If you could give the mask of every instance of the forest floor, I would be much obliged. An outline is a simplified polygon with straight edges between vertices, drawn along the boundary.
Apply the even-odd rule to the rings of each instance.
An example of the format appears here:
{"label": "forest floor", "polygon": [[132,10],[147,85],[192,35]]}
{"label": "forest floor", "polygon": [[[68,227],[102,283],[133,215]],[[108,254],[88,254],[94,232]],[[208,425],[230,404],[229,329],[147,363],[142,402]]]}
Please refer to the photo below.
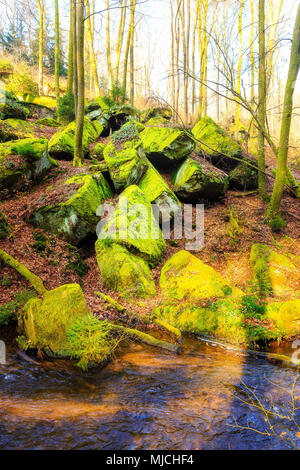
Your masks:
{"label": "forest floor", "polygon": [[[25,219],[32,205],[41,200],[49,187],[76,174],[88,172],[89,159],[87,165],[80,168],[73,168],[72,162],[60,161],[58,168],[54,168],[41,183],[1,202],[1,210],[14,230],[8,239],[0,240],[0,247],[25,265],[42,279],[46,288],[51,289],[67,283],[80,283],[85,294],[89,307],[95,314],[104,317],[115,315],[94,292],[101,291],[118,299],[118,294],[107,290],[103,284],[96,261],[94,240],[82,248],[76,248],[44,231],[33,227]],[[251,245],[255,242],[280,247],[281,252],[290,252],[300,257],[300,202],[286,192],[283,197],[282,209],[288,225],[278,234],[272,232],[269,226],[263,222],[267,206],[258,198],[257,194],[245,194],[229,190],[222,201],[211,203],[204,202],[204,245],[202,249],[193,253],[231,282],[242,289],[246,287],[251,277],[251,268],[249,260]],[[180,240],[167,240],[167,247],[161,264],[155,268],[153,272],[159,295],[150,300],[132,303],[119,298],[121,303],[129,309],[140,314],[150,313],[160,300],[159,289],[159,280],[161,268],[168,258],[178,251],[185,248],[185,239]],[[21,276],[9,267],[3,267],[1,271],[0,305],[12,301],[16,293],[31,286]],[[237,216],[238,230],[230,235],[230,212],[233,208]],[[164,175],[169,185],[171,183],[169,175]]]}

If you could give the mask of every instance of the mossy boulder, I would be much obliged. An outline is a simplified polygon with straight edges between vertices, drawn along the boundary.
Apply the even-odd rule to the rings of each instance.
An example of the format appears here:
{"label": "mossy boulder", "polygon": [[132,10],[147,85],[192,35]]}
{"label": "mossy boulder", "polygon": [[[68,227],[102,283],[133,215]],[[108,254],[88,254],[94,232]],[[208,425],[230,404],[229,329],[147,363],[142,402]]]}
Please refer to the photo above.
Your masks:
{"label": "mossy boulder", "polygon": [[10,235],[12,230],[10,224],[6,221],[5,217],[1,211],[0,212],[0,239],[3,239],[9,236]]}
{"label": "mossy boulder", "polygon": [[181,331],[213,337],[235,344],[247,344],[251,341],[248,335],[247,329],[245,328],[244,317],[240,310],[241,302],[236,298],[229,297],[213,302],[209,302],[204,305],[198,305],[192,300],[184,299],[180,302],[166,302],[154,310],[155,316],[164,320]]}
{"label": "mossy boulder", "polygon": [[27,108],[20,103],[9,94],[9,96],[6,94],[1,93],[0,98],[0,120],[8,119],[9,118],[26,120],[29,115],[29,112]]}
{"label": "mossy boulder", "polygon": [[203,117],[198,120],[192,130],[192,132],[196,139],[196,151],[209,157],[212,164],[227,172],[236,167],[242,158],[242,150],[238,143],[234,140],[209,117]]}
{"label": "mossy boulder", "polygon": [[102,96],[99,96],[89,102],[85,108],[85,113],[88,114],[99,109],[102,113],[109,110],[110,109],[110,105],[109,101],[106,97]]}
{"label": "mossy boulder", "polygon": [[228,177],[223,171],[218,169],[203,159],[196,161],[189,157],[179,168],[176,172],[173,178],[174,191],[180,199],[189,202],[194,202],[200,199],[216,200],[223,197],[228,187]]}
{"label": "mossy boulder", "polygon": [[49,117],[43,117],[37,121],[37,124],[41,126],[52,127],[59,127],[61,126],[60,122],[53,118]]}
{"label": "mossy boulder", "polygon": [[92,158],[100,161],[104,159],[104,150],[106,146],[104,143],[98,142],[96,145],[93,149],[91,153]]}
{"label": "mossy boulder", "polygon": [[186,131],[168,127],[146,127],[144,131],[140,133],[140,137],[147,156],[156,167],[169,167],[170,164],[178,162],[188,156],[194,149],[195,145],[193,140]]}
{"label": "mossy boulder", "polygon": [[49,188],[43,200],[39,199],[38,204],[29,217],[29,222],[33,225],[45,229],[52,233],[65,239],[74,244],[78,244],[96,232],[96,227],[101,218],[97,214],[97,209],[103,203],[105,199],[112,197],[109,186],[104,177],[100,174],[96,177],[91,175],[81,174],[67,180],[64,184],[57,187]]}
{"label": "mossy boulder", "polygon": [[137,184],[145,173],[148,167],[148,163],[146,160],[142,144],[139,138],[139,134],[136,130],[134,125],[124,125],[120,130],[113,135],[111,140],[104,149],[103,155],[108,167],[112,181],[117,192],[121,191],[125,188],[133,184]]}
{"label": "mossy boulder", "polygon": [[243,191],[258,189],[258,178],[257,161],[249,159],[244,158],[242,162],[237,165],[234,169],[230,171],[228,175],[229,185],[230,189],[245,190]]}
{"label": "mossy boulder", "polygon": [[171,120],[172,116],[172,111],[170,108],[166,107],[152,107],[142,112],[141,117],[141,122],[145,123],[151,119],[156,118],[162,118],[167,121]]}
{"label": "mossy boulder", "polygon": [[148,120],[145,124],[146,127],[163,127],[167,126],[168,127],[173,127],[170,125],[170,121],[166,119],[161,116],[156,116],[158,117],[154,117]]}
{"label": "mossy boulder", "polygon": [[0,121],[0,141],[5,142],[13,140],[29,138],[34,138],[34,133],[35,126],[33,123],[25,121],[20,119],[15,119],[11,118],[4,120]]}
{"label": "mossy boulder", "polygon": [[276,302],[268,304],[266,311],[267,318],[273,321],[276,325],[280,332],[280,336],[287,339],[300,334],[300,299],[283,302]]}
{"label": "mossy boulder", "polygon": [[163,267],[161,272],[160,283],[161,290],[164,297],[177,300],[188,299],[192,302],[203,299],[218,298],[222,298],[230,296],[235,297],[239,297],[244,294],[241,290],[233,286],[211,267],[203,262],[198,258],[185,250],[182,250],[173,255],[166,263]]}
{"label": "mossy boulder", "polygon": [[269,246],[260,244],[253,244],[251,248],[250,259],[252,265],[253,271],[252,287],[259,295],[264,296],[286,297],[291,298],[300,297],[300,275],[299,270],[289,258],[284,255],[272,250]]}
{"label": "mossy boulder", "polygon": [[83,292],[78,284],[68,284],[49,291],[44,294],[42,298],[36,298],[30,299],[24,307],[23,314],[19,320],[20,327],[30,346],[36,348],[46,350],[50,355],[61,356],[66,356],[67,344],[67,330],[72,325],[73,321],[81,317],[89,315],[89,312]]}
{"label": "mossy boulder", "polygon": [[160,218],[162,222],[166,222],[171,219],[182,210],[181,205],[177,197],[163,178],[149,161],[149,166],[145,174],[138,183],[138,187],[142,190],[145,195],[152,204],[156,204],[158,206],[160,213]]}
{"label": "mossy boulder", "polygon": [[[49,152],[52,157],[57,159],[68,160],[72,160],[74,155],[76,123],[74,121],[64,128],[60,130],[55,134],[54,134],[49,142]],[[103,128],[100,123],[96,122],[92,122],[87,118],[84,119],[83,138],[83,151],[85,156],[89,155],[89,145],[94,142],[98,139],[102,132]]]}
{"label": "mossy boulder", "polygon": [[154,216],[150,202],[141,190],[137,186],[133,185],[125,189],[121,195],[114,213],[109,218],[106,224],[101,231],[99,237],[101,240],[106,239],[112,239],[112,242],[124,246],[131,252],[138,255],[146,261],[153,267],[159,264],[165,251],[166,245],[157,221]]}
{"label": "mossy boulder", "polygon": [[151,271],[147,262],[140,257],[129,252],[125,247],[113,242],[104,241],[99,239],[96,244],[97,261],[103,282],[106,287],[120,293],[126,297],[136,297],[141,298],[156,296],[156,290],[155,285]]}
{"label": "mossy boulder", "polygon": [[57,166],[57,162],[50,157],[48,153],[48,141],[45,139],[23,139],[16,141],[4,143],[0,144],[0,190],[13,190],[22,189],[29,180],[36,182],[42,179],[42,178],[52,167]]}
{"label": "mossy boulder", "polygon": [[[56,106],[56,102],[55,99],[53,104],[53,98],[44,97],[40,97],[33,100],[36,102],[21,102],[21,103],[27,110],[28,114],[27,118],[34,119],[54,119],[55,115],[55,111],[50,107],[54,104],[54,108]],[[40,104],[39,102],[35,101],[40,101]],[[45,102],[45,104],[42,103]]]}

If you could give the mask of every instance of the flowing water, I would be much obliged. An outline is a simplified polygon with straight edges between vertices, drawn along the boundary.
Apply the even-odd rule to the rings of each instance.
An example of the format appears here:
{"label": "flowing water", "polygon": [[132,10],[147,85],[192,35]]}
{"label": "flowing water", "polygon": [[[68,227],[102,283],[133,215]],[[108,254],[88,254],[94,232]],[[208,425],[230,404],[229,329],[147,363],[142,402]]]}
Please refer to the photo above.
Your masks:
{"label": "flowing water", "polygon": [[[300,403],[300,387],[297,383],[293,386],[298,373],[295,367],[288,367],[279,361],[233,351],[199,341],[194,338],[185,338],[183,345],[184,353],[177,356],[137,345],[126,345],[113,362],[103,369],[83,373],[68,362],[44,362],[41,366],[24,362],[17,356],[15,347],[8,347],[6,365],[0,365],[0,449],[173,449],[282,449],[299,444],[297,423],[300,423],[300,415],[297,409]],[[265,415],[260,408],[258,401],[274,413],[283,416]],[[267,435],[274,422],[276,435]],[[294,416],[295,421],[284,419],[288,414]],[[254,406],[249,408],[250,395]],[[291,354],[291,349],[284,352]]]}

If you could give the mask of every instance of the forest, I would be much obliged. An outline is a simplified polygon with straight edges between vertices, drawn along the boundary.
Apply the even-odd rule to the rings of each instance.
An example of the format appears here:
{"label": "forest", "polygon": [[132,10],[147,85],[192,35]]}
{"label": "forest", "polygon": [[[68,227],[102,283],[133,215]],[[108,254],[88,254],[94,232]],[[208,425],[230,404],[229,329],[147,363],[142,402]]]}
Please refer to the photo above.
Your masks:
{"label": "forest", "polygon": [[300,113],[300,2],[293,0],[0,0],[0,450],[131,450],[137,459],[141,450],[288,450],[300,448]]}

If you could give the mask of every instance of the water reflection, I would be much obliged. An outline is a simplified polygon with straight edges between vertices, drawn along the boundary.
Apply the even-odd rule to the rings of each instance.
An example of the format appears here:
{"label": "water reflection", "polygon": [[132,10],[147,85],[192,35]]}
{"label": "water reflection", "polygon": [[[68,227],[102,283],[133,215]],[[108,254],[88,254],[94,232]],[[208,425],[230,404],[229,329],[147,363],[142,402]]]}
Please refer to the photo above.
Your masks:
{"label": "water reflection", "polygon": [[[257,409],[250,409],[242,400],[246,398],[244,383],[267,403],[281,410],[287,405],[289,397],[285,390],[273,384],[277,384],[290,390],[296,374],[296,369],[283,367],[281,363],[208,345],[189,338],[184,341],[184,354],[178,356],[130,345],[107,368],[83,374],[67,362],[56,364],[45,364],[41,367],[21,362],[17,358],[14,350],[8,351],[8,364],[0,367],[0,449],[154,449],[265,449],[286,448],[285,440],[257,434],[248,429],[240,429],[233,426],[251,427],[262,430],[266,424],[264,414]],[[294,395],[300,397],[300,389],[296,386]]]}

